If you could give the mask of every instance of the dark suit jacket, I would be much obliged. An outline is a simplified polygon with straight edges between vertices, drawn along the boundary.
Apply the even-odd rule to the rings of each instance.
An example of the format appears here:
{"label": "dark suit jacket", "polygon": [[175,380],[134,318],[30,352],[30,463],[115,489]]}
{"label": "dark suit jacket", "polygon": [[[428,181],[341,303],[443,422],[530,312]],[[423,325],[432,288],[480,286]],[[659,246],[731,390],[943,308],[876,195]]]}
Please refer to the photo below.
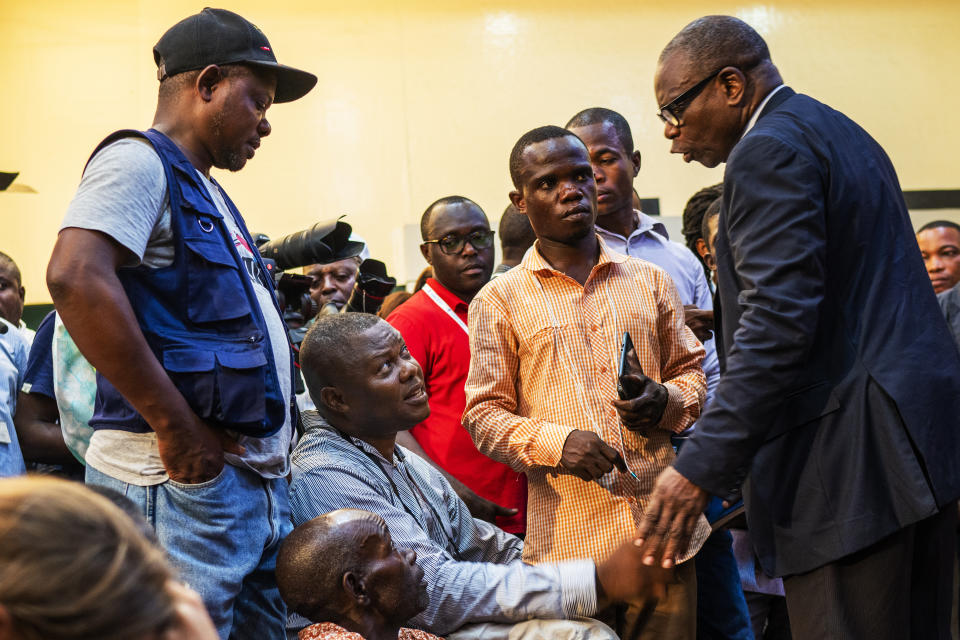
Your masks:
{"label": "dark suit jacket", "polygon": [[960,360],[924,269],[894,168],[883,150],[863,129],[839,112],[785,87],[771,99],[752,130],[737,144],[728,158],[716,250],[719,276],[721,379],[713,400],[674,465],[685,477],[716,495],[731,498],[742,484],[751,536],[764,569],[776,576],[808,571],[855,552],[908,525],[931,515],[960,496]]}

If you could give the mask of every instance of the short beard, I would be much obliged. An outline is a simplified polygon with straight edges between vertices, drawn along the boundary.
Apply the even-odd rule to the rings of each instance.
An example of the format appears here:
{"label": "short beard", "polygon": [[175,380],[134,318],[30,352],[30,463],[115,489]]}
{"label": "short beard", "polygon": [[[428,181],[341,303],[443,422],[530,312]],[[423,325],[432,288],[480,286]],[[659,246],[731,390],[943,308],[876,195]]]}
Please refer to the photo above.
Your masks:
{"label": "short beard", "polygon": [[234,148],[229,148],[226,144],[222,142],[224,118],[224,111],[221,111],[214,115],[211,126],[213,136],[218,145],[212,152],[213,166],[219,169],[224,169],[232,172],[236,172],[240,170],[245,166],[247,159],[244,153]]}

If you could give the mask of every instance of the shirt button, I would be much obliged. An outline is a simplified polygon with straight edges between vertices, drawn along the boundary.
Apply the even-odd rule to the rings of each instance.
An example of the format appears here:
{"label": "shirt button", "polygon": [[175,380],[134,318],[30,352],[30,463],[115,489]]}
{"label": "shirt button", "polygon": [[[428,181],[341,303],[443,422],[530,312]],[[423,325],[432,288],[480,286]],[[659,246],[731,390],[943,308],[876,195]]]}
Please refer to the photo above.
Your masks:
{"label": "shirt button", "polygon": [[591,326],[591,330],[595,332],[598,331],[598,327],[599,328],[596,324],[592,324]]}
{"label": "shirt button", "polygon": [[606,373],[607,372],[607,368],[604,366],[603,365],[600,369],[601,374],[602,373]]}

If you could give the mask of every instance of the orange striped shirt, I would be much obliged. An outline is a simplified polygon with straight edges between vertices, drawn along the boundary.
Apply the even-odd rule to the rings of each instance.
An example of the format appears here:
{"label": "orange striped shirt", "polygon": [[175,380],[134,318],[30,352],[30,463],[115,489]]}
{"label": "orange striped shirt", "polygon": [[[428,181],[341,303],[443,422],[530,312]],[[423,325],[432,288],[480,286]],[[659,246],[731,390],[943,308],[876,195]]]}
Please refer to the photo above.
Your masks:
{"label": "orange striped shirt", "polygon": [[[553,268],[541,257],[537,243],[518,266],[484,286],[469,307],[471,364],[465,388],[467,401],[463,421],[480,452],[527,474],[529,495],[524,560],[533,563],[588,557],[602,562],[624,541],[635,534],[657,475],[675,458],[669,434],[681,432],[697,419],[707,386],[700,364],[705,351],[684,323],[684,309],[669,275],[653,264],[610,251],[598,237],[601,253],[584,286]],[[670,398],[660,424],[645,437],[624,428],[611,401],[617,398],[617,372],[622,332],[629,331],[645,374],[666,386]],[[633,475],[613,470],[598,481],[585,481],[559,468],[565,438],[576,429],[593,431],[622,455]],[[702,516],[690,545],[680,562],[693,556],[709,533],[709,526]]]}

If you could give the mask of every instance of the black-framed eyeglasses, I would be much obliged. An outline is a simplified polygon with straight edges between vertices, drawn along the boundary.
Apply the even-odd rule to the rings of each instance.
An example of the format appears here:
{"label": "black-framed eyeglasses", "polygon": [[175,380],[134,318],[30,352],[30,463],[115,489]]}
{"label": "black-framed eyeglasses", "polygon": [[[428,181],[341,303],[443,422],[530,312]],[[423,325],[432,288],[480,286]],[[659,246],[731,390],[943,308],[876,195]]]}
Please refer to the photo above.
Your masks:
{"label": "black-framed eyeglasses", "polygon": [[691,87],[668,103],[659,107],[657,114],[662,121],[676,127],[681,126],[683,113],[692,101],[701,93],[708,83],[718,76],[729,65],[725,65]]}
{"label": "black-framed eyeglasses", "polygon": [[476,250],[486,249],[492,245],[494,235],[494,231],[490,230],[482,231],[478,230],[470,233],[464,236],[453,234],[449,234],[438,240],[425,240],[422,244],[427,244],[436,243],[444,254],[453,255],[460,253],[467,242]]}

